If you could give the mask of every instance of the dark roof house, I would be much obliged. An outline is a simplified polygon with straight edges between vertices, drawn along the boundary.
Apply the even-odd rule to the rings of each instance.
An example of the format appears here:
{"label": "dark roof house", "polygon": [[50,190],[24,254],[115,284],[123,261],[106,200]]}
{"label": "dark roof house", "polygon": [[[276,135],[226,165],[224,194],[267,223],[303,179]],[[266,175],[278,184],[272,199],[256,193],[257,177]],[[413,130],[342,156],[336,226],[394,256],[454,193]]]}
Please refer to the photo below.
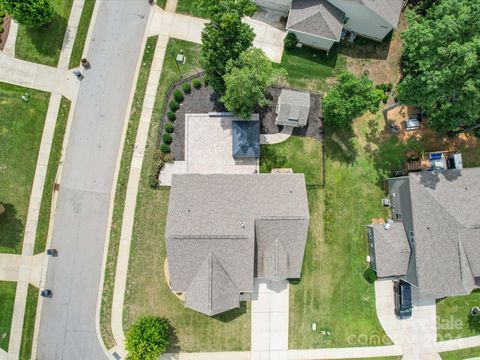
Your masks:
{"label": "dark roof house", "polygon": [[480,168],[458,169],[410,173],[408,177],[393,178],[389,180],[389,189],[392,208],[392,217],[396,221],[390,229],[382,230],[377,225],[369,226],[369,246],[372,267],[377,270],[379,276],[400,276],[413,285],[418,287],[421,292],[440,298],[448,296],[465,295],[480,286],[480,213],[479,209],[480,197]]}
{"label": "dark roof house", "polygon": [[309,220],[309,215],[305,183],[303,174],[199,175],[189,174],[187,175],[173,175],[169,204],[166,231],[166,244],[171,287],[172,291],[185,294],[185,306],[211,316],[238,307],[242,293],[253,293],[255,277],[276,280],[300,277]]}

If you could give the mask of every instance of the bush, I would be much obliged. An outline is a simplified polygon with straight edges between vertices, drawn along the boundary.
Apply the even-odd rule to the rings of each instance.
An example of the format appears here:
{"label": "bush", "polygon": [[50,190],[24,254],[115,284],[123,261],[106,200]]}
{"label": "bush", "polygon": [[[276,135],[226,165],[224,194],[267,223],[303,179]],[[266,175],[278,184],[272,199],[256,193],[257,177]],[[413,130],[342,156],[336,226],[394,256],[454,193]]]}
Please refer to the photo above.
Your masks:
{"label": "bush", "polygon": [[0,25],[4,23],[4,21],[3,17],[0,17]]}
{"label": "bush", "polygon": [[167,112],[167,117],[170,121],[174,121],[176,118],[176,116],[174,112],[170,111]]}
{"label": "bush", "polygon": [[126,349],[128,352],[127,360],[156,360],[160,355],[166,351],[169,345],[172,333],[172,327],[168,319],[152,316],[146,316],[139,319],[136,323],[131,326],[126,338]]}
{"label": "bush", "polygon": [[199,89],[201,86],[201,81],[197,78],[196,78],[192,80],[192,84],[195,89]]}
{"label": "bush", "polygon": [[373,284],[377,279],[377,275],[375,271],[370,267],[364,271],[363,275],[365,279],[368,283]]}
{"label": "bush", "polygon": [[161,152],[166,154],[169,153],[170,153],[170,146],[168,144],[162,143],[164,144],[161,144],[160,148]]}
{"label": "bush", "polygon": [[173,97],[175,101],[179,103],[183,102],[184,98],[184,97],[181,91],[179,90],[175,90],[173,93]]}
{"label": "bush", "polygon": [[174,132],[174,128],[173,124],[169,123],[166,123],[165,126],[165,131],[168,133],[172,133]]}
{"label": "bush", "polygon": [[55,15],[55,11],[50,0],[24,0],[20,1],[16,0],[1,0],[2,8],[6,10],[13,19],[20,23],[32,28],[39,28],[51,22]]}
{"label": "bush", "polygon": [[182,89],[185,94],[189,94],[191,91],[191,87],[190,83],[187,82],[182,85]]}
{"label": "bush", "polygon": [[209,82],[209,79],[207,75],[205,75],[203,79],[203,82],[205,86],[208,86]]}
{"label": "bush", "polygon": [[295,34],[293,33],[288,33],[284,39],[284,47],[287,49],[294,49],[296,46],[298,42],[298,40]]}
{"label": "bush", "polygon": [[169,108],[170,108],[172,112],[176,112],[179,108],[179,103],[177,101],[173,100],[169,103]]}
{"label": "bush", "polygon": [[171,135],[169,133],[165,133],[162,135],[162,139],[165,144],[171,144],[172,140],[173,140]]}
{"label": "bush", "polygon": [[0,25],[0,33],[3,33],[4,31],[4,29],[3,25]]}
{"label": "bush", "polygon": [[5,10],[1,9],[0,10],[0,16],[1,18],[5,17],[6,13]]}
{"label": "bush", "polygon": [[163,153],[155,147],[153,158],[153,165],[149,181],[149,186],[154,189],[157,189],[159,185],[159,176],[162,169],[166,163],[173,161],[173,157],[169,154],[165,153]]}

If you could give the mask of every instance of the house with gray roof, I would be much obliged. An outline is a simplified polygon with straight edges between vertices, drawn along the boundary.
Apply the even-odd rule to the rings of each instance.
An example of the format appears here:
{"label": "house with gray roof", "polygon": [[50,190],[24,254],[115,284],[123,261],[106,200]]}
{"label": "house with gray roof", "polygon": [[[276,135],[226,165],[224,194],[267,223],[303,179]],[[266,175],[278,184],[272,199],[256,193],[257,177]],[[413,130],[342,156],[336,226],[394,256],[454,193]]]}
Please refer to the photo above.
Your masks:
{"label": "house with gray roof", "polygon": [[269,9],[282,12],[288,17],[286,29],[290,32],[295,34],[300,43],[313,47],[323,49],[328,51],[334,43],[339,42],[341,38],[342,30],[348,31],[369,38],[379,41],[383,40],[392,30],[397,27],[402,9],[403,0],[256,0],[257,5]]}
{"label": "house with gray roof", "polygon": [[396,277],[401,278],[418,288],[420,292],[439,298],[469,294],[474,289],[480,287],[480,213],[477,208],[480,201],[480,168],[456,169],[411,173],[407,176],[389,179],[388,183],[393,223],[368,226],[369,255],[372,267],[380,277]]}
{"label": "house with gray roof", "polygon": [[166,230],[166,244],[170,285],[172,292],[184,294],[186,307],[210,316],[239,307],[240,301],[248,299],[254,291],[254,277],[272,280],[294,279],[300,277],[309,223],[309,213],[304,174],[281,174],[209,175],[185,174],[172,176]]}
{"label": "house with gray roof", "polygon": [[278,101],[276,110],[277,116],[275,121],[277,125],[297,127],[302,127],[307,124],[310,108],[310,93],[297,91],[286,89],[282,89]]}

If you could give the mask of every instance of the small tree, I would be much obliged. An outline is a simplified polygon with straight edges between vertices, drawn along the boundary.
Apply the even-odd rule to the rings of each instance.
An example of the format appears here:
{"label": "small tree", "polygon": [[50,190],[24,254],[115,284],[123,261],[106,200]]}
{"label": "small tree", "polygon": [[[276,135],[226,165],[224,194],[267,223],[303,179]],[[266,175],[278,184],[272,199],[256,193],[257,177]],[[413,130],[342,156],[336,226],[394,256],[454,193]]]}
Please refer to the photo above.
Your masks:
{"label": "small tree", "polygon": [[208,80],[208,84],[218,93],[223,95],[225,91],[225,86],[223,77],[226,72],[226,64],[231,60],[237,60],[242,52],[251,46],[255,35],[252,29],[249,25],[242,22],[242,18],[237,14],[228,12],[213,17],[211,22],[205,26],[202,35],[201,64],[206,73]]}
{"label": "small tree", "polygon": [[127,360],[157,360],[160,355],[166,351],[169,345],[171,336],[172,328],[168,319],[152,316],[147,316],[139,319],[136,323],[131,326],[126,338],[126,348],[128,352]]}
{"label": "small tree", "polygon": [[283,69],[276,69],[266,57],[261,49],[255,48],[250,48],[241,54],[239,59],[235,62],[231,60],[227,65],[227,72],[224,77],[226,88],[225,94],[221,99],[227,109],[243,118],[249,118],[257,105],[263,106],[268,104],[265,94],[267,87],[278,83],[285,78],[287,72]]}
{"label": "small tree", "polygon": [[16,21],[29,27],[41,27],[52,21],[54,10],[49,0],[0,0],[0,7],[4,8],[12,18],[16,20]]}
{"label": "small tree", "polygon": [[285,48],[290,50],[295,48],[298,42],[297,36],[293,33],[291,33],[289,32],[286,36],[284,40],[284,44]]}
{"label": "small tree", "polygon": [[365,75],[359,78],[350,73],[344,73],[339,76],[339,83],[333,86],[323,101],[323,115],[325,123],[333,127],[344,127],[351,126],[353,120],[368,111],[373,112],[377,110],[380,101],[383,95],[383,91],[374,88],[373,84]]}
{"label": "small tree", "polygon": [[195,0],[195,7],[200,10],[201,13],[209,17],[213,17],[220,14],[227,12],[234,13],[241,17],[247,16],[251,16],[255,13],[256,9],[256,5],[253,1],[249,0]]}

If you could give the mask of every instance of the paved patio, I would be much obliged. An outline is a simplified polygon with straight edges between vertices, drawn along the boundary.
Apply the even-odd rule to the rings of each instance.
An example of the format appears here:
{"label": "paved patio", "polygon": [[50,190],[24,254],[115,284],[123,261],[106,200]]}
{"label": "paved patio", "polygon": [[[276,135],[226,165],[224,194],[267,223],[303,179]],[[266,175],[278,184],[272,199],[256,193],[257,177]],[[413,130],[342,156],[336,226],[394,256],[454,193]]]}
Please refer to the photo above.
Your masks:
{"label": "paved patio", "polygon": [[[188,173],[201,174],[251,174],[259,170],[259,162],[257,158],[235,159],[232,155],[232,121],[241,119],[228,115],[186,114],[185,119],[185,161],[177,161],[165,165],[160,174],[160,184],[163,186],[170,186],[172,174],[184,174]],[[253,115],[252,120],[258,121],[258,115]]]}
{"label": "paved patio", "polygon": [[252,300],[251,330],[251,360],[284,360],[288,359],[288,338],[289,316],[289,294],[288,281],[272,281],[255,279],[255,289]]}

